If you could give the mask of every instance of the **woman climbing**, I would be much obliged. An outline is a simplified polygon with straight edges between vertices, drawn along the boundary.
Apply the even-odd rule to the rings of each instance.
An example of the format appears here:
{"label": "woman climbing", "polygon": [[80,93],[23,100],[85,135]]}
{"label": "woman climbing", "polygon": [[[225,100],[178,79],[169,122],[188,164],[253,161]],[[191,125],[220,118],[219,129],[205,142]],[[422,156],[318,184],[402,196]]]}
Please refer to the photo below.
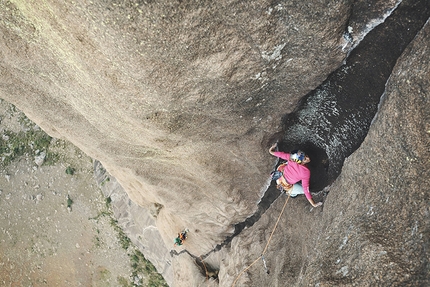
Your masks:
{"label": "woman climbing", "polygon": [[[302,151],[298,150],[288,153],[278,151],[274,151],[277,146],[277,142],[270,147],[269,153],[279,158],[286,160],[286,162],[282,164],[278,167],[274,178],[278,184],[278,188],[284,190],[289,193],[291,197],[295,197],[300,194],[304,194],[313,207],[317,207],[322,205],[322,202],[315,203],[309,191],[310,170],[305,165],[310,162],[310,158]],[[301,184],[299,183],[301,180]]]}

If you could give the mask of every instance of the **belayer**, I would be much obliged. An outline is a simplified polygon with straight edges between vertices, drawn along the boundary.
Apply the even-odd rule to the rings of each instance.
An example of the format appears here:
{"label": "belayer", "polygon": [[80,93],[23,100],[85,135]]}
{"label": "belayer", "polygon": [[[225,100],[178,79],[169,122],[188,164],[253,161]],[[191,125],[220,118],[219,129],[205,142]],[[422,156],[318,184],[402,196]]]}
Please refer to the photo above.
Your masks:
{"label": "belayer", "polygon": [[289,193],[291,197],[295,197],[300,194],[304,194],[313,207],[317,207],[322,205],[322,202],[315,203],[309,191],[310,170],[307,168],[306,164],[310,162],[310,158],[303,151],[297,150],[287,153],[275,150],[277,143],[274,143],[269,150],[270,154],[279,158],[286,160],[286,162],[278,166],[277,170],[272,175],[272,179],[276,181],[278,189],[284,190],[285,192]]}
{"label": "belayer", "polygon": [[177,234],[179,235],[175,238],[174,242],[174,246],[175,246],[179,245],[178,246],[182,245],[185,240],[186,240],[187,234],[187,230],[185,230],[180,233]]}

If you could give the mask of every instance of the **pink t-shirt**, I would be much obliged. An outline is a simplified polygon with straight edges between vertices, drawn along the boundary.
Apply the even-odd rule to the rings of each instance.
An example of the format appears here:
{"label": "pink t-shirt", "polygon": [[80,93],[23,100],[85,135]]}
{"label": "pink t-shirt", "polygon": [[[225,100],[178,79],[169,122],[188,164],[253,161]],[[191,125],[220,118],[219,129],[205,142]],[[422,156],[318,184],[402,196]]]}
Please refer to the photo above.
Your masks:
{"label": "pink t-shirt", "polygon": [[297,183],[297,182],[301,181],[304,193],[307,199],[312,199],[312,195],[310,194],[309,190],[310,170],[306,166],[299,164],[294,161],[290,160],[290,153],[281,152],[277,151],[278,152],[273,152],[273,155],[280,158],[288,161],[288,164],[284,168],[282,172],[284,176],[288,183],[293,184]]}

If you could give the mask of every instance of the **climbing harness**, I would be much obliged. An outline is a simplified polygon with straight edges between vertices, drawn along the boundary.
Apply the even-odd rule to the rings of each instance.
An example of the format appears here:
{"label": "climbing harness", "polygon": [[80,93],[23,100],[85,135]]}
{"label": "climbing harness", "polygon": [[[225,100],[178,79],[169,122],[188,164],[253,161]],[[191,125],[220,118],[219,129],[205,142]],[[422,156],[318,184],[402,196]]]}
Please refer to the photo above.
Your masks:
{"label": "climbing harness", "polygon": [[287,181],[283,173],[285,171],[284,170],[288,164],[288,162],[286,162],[284,163],[279,165],[276,171],[272,172],[272,180],[276,180],[277,185],[277,189],[281,191],[281,192],[286,191],[290,191],[293,187],[293,185],[287,182]]}
{"label": "climbing harness", "polygon": [[261,258],[263,262],[267,274],[269,274],[269,272],[267,268],[265,259],[264,258],[264,254],[265,254],[267,250],[273,235],[276,229],[282,215],[285,209],[289,198],[290,198],[290,194],[291,190],[290,190],[281,212],[279,216],[271,233],[267,243],[261,255],[253,262],[238,275],[234,281],[232,285],[232,287],[234,287],[237,281],[241,276],[244,272],[245,272]]}

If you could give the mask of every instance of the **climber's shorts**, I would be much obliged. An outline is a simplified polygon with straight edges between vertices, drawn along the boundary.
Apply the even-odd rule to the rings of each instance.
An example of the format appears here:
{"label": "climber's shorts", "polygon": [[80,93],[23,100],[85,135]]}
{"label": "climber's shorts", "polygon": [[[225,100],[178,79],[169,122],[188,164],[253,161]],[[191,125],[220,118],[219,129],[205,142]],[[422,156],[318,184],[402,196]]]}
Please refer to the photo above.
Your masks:
{"label": "climber's shorts", "polygon": [[287,191],[291,190],[293,187],[293,185],[291,184],[286,183],[285,181],[280,179],[279,179],[276,181],[277,183],[277,189]]}
{"label": "climber's shorts", "polygon": [[[293,187],[293,185],[288,183],[284,177],[283,174],[281,177],[276,180],[277,185],[277,189],[286,191],[286,192],[290,191]],[[286,163],[278,166],[277,170],[283,173],[283,171],[286,165]]]}

